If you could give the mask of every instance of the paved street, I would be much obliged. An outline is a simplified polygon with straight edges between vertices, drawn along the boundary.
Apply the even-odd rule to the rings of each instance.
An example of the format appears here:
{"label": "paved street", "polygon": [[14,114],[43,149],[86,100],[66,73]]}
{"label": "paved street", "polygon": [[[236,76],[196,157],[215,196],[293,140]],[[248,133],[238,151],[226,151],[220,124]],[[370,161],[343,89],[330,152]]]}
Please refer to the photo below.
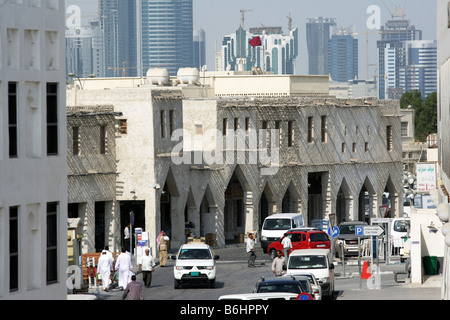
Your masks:
{"label": "paved street", "polygon": [[[245,249],[243,244],[227,246],[223,248],[215,248],[214,252],[220,256],[217,266],[217,275],[216,288],[212,289],[194,285],[187,285],[175,290],[173,286],[173,260],[169,260],[166,267],[157,266],[153,278],[151,288],[144,288],[144,295],[146,300],[217,300],[221,295],[237,293],[248,293],[252,291],[255,284],[261,277],[269,278],[273,276],[268,255],[263,254],[261,248],[257,248],[257,266],[253,268],[247,268]],[[416,286],[406,283],[395,283],[394,278],[394,271],[400,271],[404,269],[404,264],[394,264],[390,265],[380,264],[380,274],[379,289],[374,289],[376,284],[374,280],[360,280],[358,264],[356,258],[350,258],[345,267],[345,274],[341,263],[335,262],[335,289],[335,300],[440,300],[440,276],[431,277],[420,286]],[[94,290],[90,292],[95,292],[99,300],[120,300],[123,292],[114,287],[109,293]],[[142,274],[137,274],[137,281],[142,282]]]}

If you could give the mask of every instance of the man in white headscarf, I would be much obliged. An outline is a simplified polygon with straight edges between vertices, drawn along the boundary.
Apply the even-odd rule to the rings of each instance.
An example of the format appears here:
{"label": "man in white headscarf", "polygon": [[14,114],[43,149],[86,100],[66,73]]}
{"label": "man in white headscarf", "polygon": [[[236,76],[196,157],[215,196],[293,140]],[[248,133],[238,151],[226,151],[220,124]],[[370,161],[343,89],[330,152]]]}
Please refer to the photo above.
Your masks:
{"label": "man in white headscarf", "polygon": [[106,250],[103,250],[97,264],[97,274],[101,274],[102,286],[104,291],[108,291],[109,290],[110,282],[111,284],[110,278],[112,266],[112,262],[113,262],[112,258],[108,255]]}
{"label": "man in white headscarf", "polygon": [[119,275],[119,279],[118,284],[119,288],[122,290],[127,287],[127,285],[131,276],[132,270],[132,264],[131,257],[130,253],[126,252],[126,248],[123,248],[121,253],[118,257],[116,263],[115,270],[118,271]]}

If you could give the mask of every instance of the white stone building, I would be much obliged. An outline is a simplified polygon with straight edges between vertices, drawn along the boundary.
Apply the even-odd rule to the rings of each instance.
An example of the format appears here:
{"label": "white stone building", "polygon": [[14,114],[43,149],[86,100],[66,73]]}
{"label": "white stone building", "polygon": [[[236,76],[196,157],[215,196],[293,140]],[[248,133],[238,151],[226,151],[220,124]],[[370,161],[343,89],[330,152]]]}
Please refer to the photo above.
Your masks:
{"label": "white stone building", "polygon": [[[141,212],[135,213],[141,226],[150,233],[150,242],[154,251],[156,238],[161,229],[170,232],[173,248],[185,242],[185,223],[191,222],[196,236],[215,234],[219,245],[234,240],[236,235],[258,230],[266,215],[278,212],[301,212],[309,224],[315,219],[329,219],[330,215],[336,214],[337,223],[344,220],[362,220],[378,216],[383,192],[390,192],[391,216],[398,216],[402,211],[402,160],[400,122],[401,115],[398,102],[367,99],[339,99],[329,96],[329,77],[275,76],[230,76],[222,75],[205,81],[208,86],[175,84],[165,86],[151,85],[152,81],[146,78],[102,79],[86,79],[83,91],[74,88],[67,93],[68,106],[112,105],[115,111],[124,114],[116,120],[124,126],[126,121],[126,134],[116,132],[117,176],[117,201],[132,201],[145,203]],[[367,216],[364,204],[366,192],[369,196],[369,207]],[[122,220],[126,218],[126,213],[121,212]],[[228,92],[233,84],[234,93]],[[268,90],[261,90],[262,83]],[[240,134],[243,140],[235,139]],[[128,222],[121,221],[121,227]]]}
{"label": "white stone building", "polygon": [[65,299],[67,292],[66,284],[67,254],[67,167],[65,93],[64,8],[59,0],[2,0],[0,6],[0,182],[0,299],[24,300],[29,299]]}

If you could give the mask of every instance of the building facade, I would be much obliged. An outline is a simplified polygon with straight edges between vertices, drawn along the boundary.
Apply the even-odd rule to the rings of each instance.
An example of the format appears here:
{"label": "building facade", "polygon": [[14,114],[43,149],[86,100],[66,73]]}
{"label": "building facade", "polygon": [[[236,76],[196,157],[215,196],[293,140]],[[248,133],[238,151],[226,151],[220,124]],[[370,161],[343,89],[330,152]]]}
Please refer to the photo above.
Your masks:
{"label": "building facade", "polygon": [[399,75],[400,79],[399,85],[406,92],[417,90],[420,92],[422,97],[425,98],[432,93],[437,91],[437,45],[435,40],[423,40],[421,41],[407,41],[403,42],[405,61],[405,65],[400,67]]}
{"label": "building facade", "polygon": [[345,82],[351,80],[358,79],[358,51],[358,39],[354,38],[354,31],[350,28],[346,29],[342,28],[332,28],[333,32],[330,41],[329,40],[328,67],[330,72],[331,80],[339,82]]}
{"label": "building facade", "polygon": [[406,65],[405,54],[404,41],[422,40],[422,31],[415,28],[415,26],[411,25],[409,20],[398,19],[394,19],[386,22],[380,31],[380,40],[377,41],[378,55],[379,99],[399,99],[405,90],[400,85],[400,68]]}
{"label": "building facade", "polygon": [[98,21],[92,21],[89,26],[66,27],[65,35],[66,39],[65,45],[66,47],[66,74],[72,73],[80,77],[86,77],[90,75],[94,75],[98,77],[104,77],[103,50],[103,35]]}
{"label": "building facade", "polygon": [[[249,32],[240,25],[236,33],[224,36],[220,53],[218,56],[221,62],[216,62],[216,71],[250,71],[254,68],[258,68],[264,72],[270,72],[277,75],[287,75],[295,73],[295,62],[298,55],[298,28],[290,30],[288,35],[282,35],[282,27],[260,28],[251,28]],[[258,36],[261,38],[261,45],[253,47],[248,41]]]}
{"label": "building facade", "polygon": [[65,9],[61,2],[56,0],[36,1],[27,0],[21,1],[10,0],[0,2],[0,178],[1,182],[0,187],[0,299],[12,299],[16,300],[43,299],[47,300],[66,299],[67,257],[67,159],[65,108]]}
{"label": "building facade", "polygon": [[[116,132],[117,186],[116,208],[120,208],[121,227],[128,223],[127,215],[133,206],[137,225],[149,232],[151,248],[156,253],[156,236],[164,229],[170,236],[173,249],[186,241],[186,223],[195,230],[189,235],[203,236],[214,233],[219,246],[234,240],[234,235],[258,230],[263,220],[267,215],[279,212],[298,212],[303,214],[308,225],[315,219],[328,219],[336,213],[337,223],[344,220],[365,220],[379,215],[383,192],[390,193],[392,215],[398,216],[402,210],[402,161],[400,127],[400,111],[398,102],[372,99],[337,99],[329,96],[327,77],[275,76],[224,76],[215,76],[207,82],[212,85],[183,85],[169,86],[151,85],[151,79],[86,79],[84,90],[69,90],[67,94],[68,105],[82,107],[100,104],[113,106],[114,111],[124,114],[116,119],[126,131]],[[363,206],[366,192],[370,198],[368,216]],[[233,94],[229,92],[231,83],[237,87]],[[261,83],[265,84],[271,90],[261,90]]]}
{"label": "building facade", "polygon": [[329,75],[330,73],[328,68],[329,56],[329,42],[331,35],[331,28],[336,26],[336,18],[317,17],[308,19],[306,25],[306,36],[308,53],[309,63],[309,75]]}
{"label": "building facade", "polygon": [[142,45],[141,49],[142,55],[141,59],[144,72],[149,68],[163,68],[168,69],[170,75],[176,76],[178,69],[182,68],[191,67],[193,63],[193,0],[141,0],[140,15],[141,25],[139,31]]}

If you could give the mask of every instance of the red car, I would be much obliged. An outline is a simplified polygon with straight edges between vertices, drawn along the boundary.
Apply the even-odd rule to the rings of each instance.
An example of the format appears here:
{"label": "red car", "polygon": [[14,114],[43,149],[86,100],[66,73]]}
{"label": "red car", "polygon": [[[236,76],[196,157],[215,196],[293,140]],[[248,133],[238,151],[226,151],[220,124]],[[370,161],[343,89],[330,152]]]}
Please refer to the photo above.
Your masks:
{"label": "red car", "polygon": [[[318,230],[292,229],[287,232],[287,237],[291,238],[292,246],[291,252],[298,249],[312,249],[316,248],[325,249],[331,249],[331,242],[327,233],[323,231]],[[276,257],[277,250],[281,250],[283,253],[283,246],[280,240],[271,243],[268,247],[268,254],[271,256],[272,260]]]}

